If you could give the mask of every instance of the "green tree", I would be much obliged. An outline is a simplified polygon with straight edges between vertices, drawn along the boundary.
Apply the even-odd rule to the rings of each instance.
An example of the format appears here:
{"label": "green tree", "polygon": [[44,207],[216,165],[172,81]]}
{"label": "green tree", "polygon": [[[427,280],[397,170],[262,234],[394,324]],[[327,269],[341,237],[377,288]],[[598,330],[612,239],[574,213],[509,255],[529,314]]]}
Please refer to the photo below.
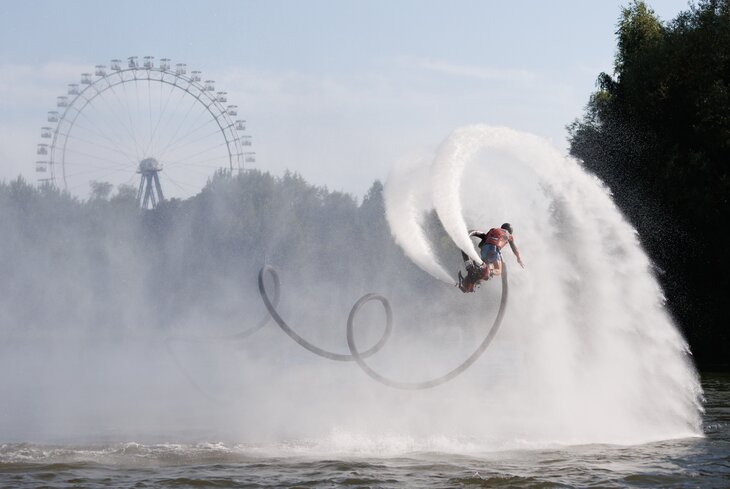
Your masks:
{"label": "green tree", "polygon": [[730,2],[726,0],[703,0],[670,22],[663,24],[643,1],[634,1],[622,10],[617,32],[617,51],[613,76],[601,72],[598,78],[598,89],[590,98],[583,118],[569,125],[571,152],[610,186],[617,203],[637,228],[647,249],[658,267],[669,305],[681,323],[699,361],[706,365],[730,359],[726,326],[730,319],[720,291],[730,290],[730,267],[722,252],[730,247],[730,235],[723,225],[730,219],[728,165],[730,161]]}
{"label": "green tree", "polygon": [[109,197],[114,187],[111,183],[107,182],[92,181],[90,182],[91,192],[90,200],[108,200]]}

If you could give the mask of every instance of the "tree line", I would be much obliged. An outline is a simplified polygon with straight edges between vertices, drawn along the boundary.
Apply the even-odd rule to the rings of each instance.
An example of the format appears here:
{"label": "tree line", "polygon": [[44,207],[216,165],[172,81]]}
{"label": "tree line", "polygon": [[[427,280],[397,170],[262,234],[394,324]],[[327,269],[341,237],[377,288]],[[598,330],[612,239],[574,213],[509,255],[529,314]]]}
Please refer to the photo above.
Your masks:
{"label": "tree line", "polygon": [[252,308],[261,306],[256,290],[256,273],[265,262],[280,268],[290,294],[320,286],[330,298],[351,305],[364,291],[387,290],[397,280],[403,293],[410,284],[418,284],[422,291],[429,287],[423,273],[408,260],[392,239],[385,218],[382,183],[375,181],[360,203],[352,195],[309,184],[301,176],[288,172],[281,177],[254,170],[234,176],[218,172],[198,195],[185,200],[171,199],[148,211],[140,210],[133,190],[94,183],[90,199],[82,201],[52,186],[37,187],[21,179],[0,183],[0,292],[0,303],[5,314],[0,318],[0,330],[11,332],[57,329],[59,333],[68,329],[125,331],[137,327],[170,328],[189,317],[210,318],[210,322],[240,323]]}
{"label": "tree line", "polygon": [[728,330],[730,319],[725,295],[730,291],[730,262],[726,255],[730,246],[729,217],[730,180],[728,169],[730,162],[730,2],[726,0],[701,0],[669,22],[662,22],[645,2],[636,0],[623,9],[617,27],[617,48],[613,74],[602,73],[598,76],[597,89],[590,97],[583,116],[568,126],[570,152],[609,186],[618,205],[637,229],[644,245],[657,266],[658,277],[665,291],[669,308],[680,323],[700,366],[727,368],[730,357]]}
{"label": "tree line", "polygon": [[[83,330],[126,330],[153,325],[164,330],[189,317],[212,318],[211,322],[237,322],[256,298],[255,277],[261,265],[268,262],[286,270],[288,282],[303,288],[318,286],[333,300],[348,304],[363,293],[375,290],[424,298],[439,287],[405,257],[391,237],[385,217],[381,182],[375,181],[361,202],[348,194],[307,183],[301,176],[288,172],[279,178],[257,170],[237,175],[215,174],[200,193],[190,199],[165,201],[153,211],[139,210],[134,188],[95,182],[90,199],[83,201],[50,186],[35,187],[21,179],[0,183],[0,328],[8,334],[38,330],[66,331],[71,324]],[[728,367],[730,314],[724,302],[730,287],[729,233],[730,95],[730,0],[702,0],[667,23],[660,20],[644,1],[635,1],[623,9],[617,27],[617,50],[613,74],[601,73],[582,117],[569,125],[570,152],[609,186],[619,207],[638,230],[643,244],[653,260],[670,309],[684,331],[701,368]],[[427,222],[437,242],[443,232],[434,216]]]}

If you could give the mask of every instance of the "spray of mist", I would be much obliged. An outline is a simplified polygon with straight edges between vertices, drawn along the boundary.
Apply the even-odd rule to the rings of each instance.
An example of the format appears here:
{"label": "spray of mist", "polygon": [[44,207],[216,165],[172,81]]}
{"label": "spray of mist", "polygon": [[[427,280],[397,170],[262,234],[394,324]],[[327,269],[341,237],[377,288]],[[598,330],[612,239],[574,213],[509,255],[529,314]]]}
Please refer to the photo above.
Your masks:
{"label": "spray of mist", "polygon": [[439,217],[445,229],[454,241],[455,244],[473,260],[481,265],[482,261],[476,251],[468,235],[467,226],[464,220],[461,198],[461,188],[462,174],[466,163],[479,148],[478,141],[466,140],[457,137],[461,130],[457,130],[452,137],[443,142],[439,148],[431,168],[431,179],[433,203]]}
{"label": "spray of mist", "polygon": [[[387,388],[373,381],[351,362],[332,362],[311,354],[274,327],[265,327],[239,341],[192,341],[196,338],[237,336],[253,327],[264,312],[254,276],[263,263],[261,253],[217,270],[206,284],[219,292],[213,295],[194,287],[194,306],[166,329],[145,313],[159,307],[138,275],[157,259],[184,264],[195,228],[179,225],[159,253],[147,258],[122,238],[125,232],[103,241],[95,255],[84,251],[70,257],[78,270],[106,271],[88,258],[123,260],[118,267],[129,286],[110,283],[107,296],[95,294],[97,282],[84,275],[63,275],[66,285],[40,297],[35,309],[47,313],[77,309],[93,319],[93,328],[79,327],[73,317],[24,334],[23,304],[8,311],[17,338],[0,347],[0,389],[6,394],[0,424],[1,439],[22,441],[105,440],[140,441],[219,440],[263,447],[276,453],[401,454],[416,451],[461,453],[586,443],[633,443],[700,435],[699,384],[684,341],[664,309],[663,298],[634,230],[623,218],[600,181],[538,137],[503,128],[472,126],[456,130],[440,148],[435,161],[395,170],[386,187],[390,229],[413,262],[451,286],[441,285],[424,273],[409,279],[412,268],[397,252],[398,262],[340,232],[345,221],[310,219],[283,197],[262,202],[260,213],[279,203],[263,222],[271,233],[260,238],[282,280],[279,310],[301,336],[326,350],[347,353],[346,317],[353,303],[366,292],[380,292],[392,301],[394,321],[391,340],[367,362],[388,377],[413,383],[441,375],[463,362],[482,341],[499,305],[499,282],[489,280],[474,295],[459,292],[435,258],[422,229],[423,212],[434,208],[456,244],[474,253],[465,230],[511,222],[527,269],[518,268],[509,250],[504,253],[510,279],[510,301],[501,327],[486,353],[462,376],[436,388],[416,393]],[[374,345],[383,332],[383,311],[369,305],[357,316],[357,345]],[[47,249],[26,259],[16,281],[34,283],[39,291],[48,280]],[[320,226],[309,235],[327,260],[295,253],[290,230],[302,223]],[[214,223],[230,214],[222,195],[213,193],[204,217]],[[245,196],[273,183],[250,173]],[[163,282],[178,294],[185,294],[185,281],[173,275]],[[234,224],[247,216],[235,214]]]}
{"label": "spray of mist", "polygon": [[423,159],[402,160],[394,166],[388,178],[388,184],[384,190],[384,194],[386,209],[386,217],[395,240],[405,251],[408,256],[421,268],[435,278],[449,284],[453,283],[453,279],[439,263],[432,249],[426,236],[421,222],[426,212],[432,208],[429,196],[429,174],[423,171]]}
{"label": "spray of mist", "polygon": [[[528,266],[525,271],[512,266],[511,302],[506,326],[500,333],[503,344],[494,346],[486,356],[492,356],[492,366],[508,361],[508,383],[486,387],[475,423],[498,439],[557,440],[564,442],[638,441],[700,434],[700,387],[686,344],[664,308],[664,297],[636,233],[619,212],[603,184],[541,138],[505,128],[476,125],[457,129],[440,147],[431,166],[423,165],[420,171],[431,174],[433,204],[451,239],[474,259],[474,249],[468,237],[467,228],[488,229],[508,220],[514,225],[516,241]],[[404,229],[414,227],[417,223],[390,219],[393,235],[402,235]],[[419,265],[424,256],[405,246],[404,251]],[[401,195],[397,188],[388,188],[389,196]],[[510,265],[515,260],[507,250],[504,257]],[[393,179],[388,186],[397,187],[399,180]],[[476,293],[474,302],[485,300]]]}

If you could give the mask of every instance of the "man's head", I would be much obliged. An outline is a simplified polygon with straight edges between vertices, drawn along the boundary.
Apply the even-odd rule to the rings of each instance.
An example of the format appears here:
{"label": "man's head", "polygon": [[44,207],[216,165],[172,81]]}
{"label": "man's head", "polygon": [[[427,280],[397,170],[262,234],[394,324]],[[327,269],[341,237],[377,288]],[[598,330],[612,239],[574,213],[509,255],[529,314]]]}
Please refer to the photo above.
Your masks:
{"label": "man's head", "polygon": [[505,229],[506,230],[511,234],[513,233],[513,229],[510,223],[504,223],[503,225],[502,223],[501,229]]}

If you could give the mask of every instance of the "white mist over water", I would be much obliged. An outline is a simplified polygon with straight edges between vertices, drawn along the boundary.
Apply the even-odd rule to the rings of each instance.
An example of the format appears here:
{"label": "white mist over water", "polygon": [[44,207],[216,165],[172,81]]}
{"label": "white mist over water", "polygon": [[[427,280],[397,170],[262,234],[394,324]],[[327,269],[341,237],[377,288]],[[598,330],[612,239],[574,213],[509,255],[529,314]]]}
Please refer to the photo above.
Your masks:
{"label": "white mist over water", "polygon": [[[220,272],[220,280],[240,284],[210,307],[200,307],[170,330],[161,330],[148,318],[134,316],[112,335],[60,323],[49,330],[0,344],[0,441],[133,441],[139,443],[219,441],[276,454],[318,455],[330,453],[384,456],[419,451],[465,453],[586,443],[635,443],[699,434],[699,385],[682,339],[663,308],[661,293],[635,233],[618,212],[603,185],[540,138],[507,129],[474,126],[457,130],[441,147],[435,164],[418,157],[411,166],[397,167],[386,187],[388,221],[396,238],[411,258],[447,286],[407,266],[370,271],[387,278],[375,285],[354,280],[344,271],[360,266],[357,257],[373,251],[354,242],[345,257],[348,268],[337,268],[338,253],[332,253],[332,270],[308,269],[310,262],[276,261],[282,282],[280,312],[301,335],[321,347],[346,354],[346,321],[351,305],[366,292],[382,292],[393,301],[394,327],[392,339],[367,362],[388,377],[404,381],[421,381],[441,375],[462,362],[483,339],[498,307],[499,282],[487,282],[476,294],[462,294],[452,285],[455,277],[439,265],[420,220],[434,207],[433,183],[440,194],[439,215],[456,242],[466,243],[465,230],[512,222],[527,268],[520,269],[509,251],[504,252],[510,275],[510,301],[502,327],[487,352],[463,375],[438,388],[417,392],[394,390],[372,381],[354,363],[332,361],[313,356],[271,324],[239,342],[209,340],[250,329],[265,312],[256,289],[255,273]],[[359,346],[376,343],[383,328],[382,310],[367,305],[355,323]],[[284,249],[293,246],[288,231],[301,218],[282,209],[281,221],[270,224],[282,234],[267,245]],[[111,312],[145,305],[143,293],[136,299],[127,292],[103,305]],[[109,239],[108,256],[124,256],[125,247]],[[72,276],[67,285],[83,292],[86,282]],[[180,240],[164,252],[182,254],[186,240]],[[440,171],[449,175],[443,189],[433,177]],[[404,269],[418,278],[401,279]],[[100,313],[99,328],[110,319]]]}
{"label": "white mist over water", "polygon": [[[508,129],[477,125],[457,129],[440,147],[431,166],[423,165],[421,171],[432,176],[433,205],[452,240],[474,258],[475,253],[466,229],[489,229],[509,220],[527,268],[521,271],[510,251],[504,253],[510,272],[511,295],[506,319],[497,341],[473,369],[506,367],[508,382],[473,387],[465,396],[472,403],[474,432],[493,441],[535,443],[624,443],[700,435],[701,389],[685,343],[664,307],[664,299],[636,233],[613,204],[609,192],[597,178],[586,173],[575,160],[565,157],[542,138]],[[386,184],[390,222],[395,237],[414,236],[413,227],[420,226],[417,213],[391,215],[390,209],[403,205],[393,200],[408,194],[396,188],[403,182],[395,178]],[[418,264],[437,259],[427,250],[404,246],[405,252]],[[498,294],[498,284],[488,282],[486,294]],[[476,302],[485,301],[483,293],[469,298]]]}

